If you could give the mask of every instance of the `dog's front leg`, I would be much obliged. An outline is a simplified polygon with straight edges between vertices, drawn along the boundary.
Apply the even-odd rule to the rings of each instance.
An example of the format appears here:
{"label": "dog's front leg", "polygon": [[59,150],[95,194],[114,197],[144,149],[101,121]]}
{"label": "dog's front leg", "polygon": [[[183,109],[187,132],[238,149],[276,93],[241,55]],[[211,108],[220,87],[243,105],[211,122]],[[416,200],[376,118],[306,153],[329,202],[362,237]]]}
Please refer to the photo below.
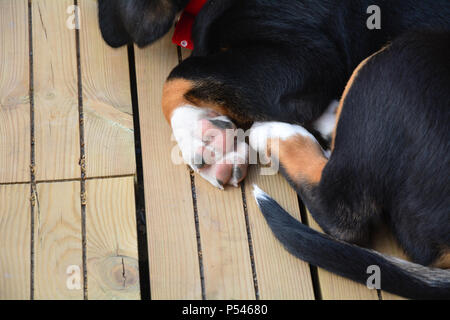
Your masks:
{"label": "dog's front leg", "polygon": [[195,171],[217,188],[222,189],[227,184],[237,187],[247,174],[248,156],[248,148],[243,130],[238,129],[231,119],[232,116],[226,107],[222,106],[215,102],[189,97],[190,92],[196,87],[195,81],[178,78],[167,80],[164,87],[162,104],[164,116],[171,126],[176,140],[181,150],[184,161]]}

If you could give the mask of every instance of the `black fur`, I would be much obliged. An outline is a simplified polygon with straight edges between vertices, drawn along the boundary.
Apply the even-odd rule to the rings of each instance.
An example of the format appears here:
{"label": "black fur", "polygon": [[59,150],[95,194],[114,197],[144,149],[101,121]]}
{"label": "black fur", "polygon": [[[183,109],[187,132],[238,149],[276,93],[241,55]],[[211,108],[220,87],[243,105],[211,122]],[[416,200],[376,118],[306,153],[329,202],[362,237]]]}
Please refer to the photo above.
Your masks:
{"label": "black fur", "polygon": [[[356,232],[349,236],[349,241],[359,241],[369,234],[370,226],[384,216],[392,221],[393,230],[410,256],[418,263],[429,265],[437,258],[439,251],[450,247],[450,186],[448,178],[450,174],[450,76],[450,34],[425,34],[407,35],[395,41],[391,47],[369,60],[359,73],[346,97],[336,133],[335,148],[325,170],[317,192],[327,197],[323,207],[317,207],[316,219],[328,230],[332,226],[351,225]],[[357,213],[359,217],[357,223],[352,216]]]}
{"label": "black fur", "polygon": [[167,33],[173,25],[176,14],[181,11],[188,2],[188,0],[98,0],[99,12],[99,23],[103,38],[111,47],[119,47],[133,42],[142,47],[152,43]]}
{"label": "black fur", "polygon": [[272,231],[278,239],[290,253],[303,260],[334,273],[365,285],[371,273],[368,273],[368,266],[380,266],[380,278],[381,289],[396,294],[413,299],[450,299],[450,270],[434,269],[382,255],[374,251],[334,239],[327,235],[318,232],[302,224],[291,216],[271,198],[266,196],[257,198],[258,204]]}
{"label": "black fur", "polygon": [[[306,125],[321,115],[331,100],[339,97],[350,74],[360,61],[379,49],[395,37],[408,30],[450,30],[450,2],[446,0],[423,1],[419,0],[276,0],[209,0],[198,15],[193,27],[194,50],[191,58],[184,60],[171,74],[168,78],[184,78],[198,82],[198,86],[188,94],[199,99],[213,100],[231,110],[233,114],[249,121],[276,120]],[[176,13],[186,5],[187,0],[99,0],[100,23],[105,40],[113,46],[134,42],[141,46],[148,45],[169,31]],[[381,9],[381,30],[369,30],[365,24],[370,15],[365,12],[370,5],[378,5]]]}
{"label": "black fur", "polygon": [[[298,181],[289,181],[297,190],[316,221],[327,233],[347,242],[367,244],[372,231],[383,220],[388,222],[400,244],[412,260],[423,265],[431,265],[450,249],[450,129],[450,33],[414,33],[395,40],[390,47],[368,60],[359,72],[345,98],[336,133],[335,148],[324,170],[319,185],[313,185]],[[422,267],[386,257],[374,252],[336,241],[318,234],[297,222],[269,198],[262,197],[258,202],[273,232],[293,254],[309,262],[360,282],[364,283],[368,276],[365,271],[370,264],[378,265],[381,270],[381,289],[412,298],[450,298],[450,271]]]}
{"label": "black fur", "polygon": [[[175,68],[168,78],[185,78],[199,83],[197,88],[188,94],[204,99],[215,100],[230,109],[232,113],[253,121],[275,120],[306,125],[321,115],[332,99],[339,98],[350,75],[359,62],[382,47],[389,41],[407,30],[450,30],[450,2],[446,0],[427,2],[416,0],[346,0],[301,1],[283,0],[276,1],[250,0],[244,1],[226,0],[208,2],[199,14],[194,27],[194,38],[195,48],[192,56]],[[366,21],[369,16],[366,12],[368,5],[380,5],[382,21],[381,30],[367,30]]]}

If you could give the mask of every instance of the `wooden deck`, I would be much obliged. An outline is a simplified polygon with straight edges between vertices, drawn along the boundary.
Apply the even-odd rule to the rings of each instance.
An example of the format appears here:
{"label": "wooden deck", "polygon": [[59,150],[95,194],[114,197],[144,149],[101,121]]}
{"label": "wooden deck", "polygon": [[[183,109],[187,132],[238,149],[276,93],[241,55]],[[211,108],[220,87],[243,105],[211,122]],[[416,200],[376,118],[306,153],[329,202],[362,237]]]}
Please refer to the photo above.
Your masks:
{"label": "wooden deck", "polygon": [[[70,29],[72,0],[0,0],[0,299],[138,299],[143,298],[162,299],[391,299],[399,298],[384,292],[380,293],[310,266],[288,254],[272,236],[251,195],[251,184],[257,183],[300,220],[302,209],[294,192],[280,176],[262,176],[254,166],[242,188],[229,188],[221,192],[191,173],[185,165],[174,165],[170,159],[175,145],[160,108],[162,85],[170,70],[189,53],[182,51],[180,55],[168,36],[147,49],[129,48],[111,49],[102,41],[97,24],[96,0],[78,0],[80,29]],[[138,240],[143,225],[136,213],[142,187],[144,191],[148,248],[144,245],[138,254]],[[400,251],[384,232],[374,247],[401,256]],[[140,127],[140,147],[135,150],[135,128]],[[317,228],[310,216],[304,213],[305,222]],[[81,286],[76,286],[78,275]]]}

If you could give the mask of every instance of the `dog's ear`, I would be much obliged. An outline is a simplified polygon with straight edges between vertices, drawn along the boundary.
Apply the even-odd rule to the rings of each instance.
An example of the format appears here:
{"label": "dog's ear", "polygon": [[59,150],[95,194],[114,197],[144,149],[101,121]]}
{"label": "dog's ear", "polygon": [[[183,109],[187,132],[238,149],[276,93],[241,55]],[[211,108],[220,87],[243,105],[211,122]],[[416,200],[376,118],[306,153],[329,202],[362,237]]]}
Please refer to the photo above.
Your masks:
{"label": "dog's ear", "polygon": [[99,24],[100,28],[103,38],[110,46],[115,47],[119,47],[127,44],[131,42],[131,38],[124,27],[118,11],[117,4],[118,0],[98,0],[98,10]]}
{"label": "dog's ear", "polygon": [[103,38],[110,46],[117,47],[133,42],[142,47],[152,43],[166,34],[172,26],[177,13],[181,11],[186,5],[189,0],[99,0],[99,22]]}

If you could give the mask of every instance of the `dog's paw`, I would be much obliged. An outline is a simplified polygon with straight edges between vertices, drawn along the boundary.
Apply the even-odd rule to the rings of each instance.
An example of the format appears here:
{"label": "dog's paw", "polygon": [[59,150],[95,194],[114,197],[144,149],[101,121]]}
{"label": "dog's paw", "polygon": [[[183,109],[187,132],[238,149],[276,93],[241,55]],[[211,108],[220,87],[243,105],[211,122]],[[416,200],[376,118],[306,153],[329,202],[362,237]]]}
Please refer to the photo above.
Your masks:
{"label": "dog's paw", "polygon": [[178,144],[182,154],[184,162],[188,164],[192,169],[217,188],[223,189],[226,184],[236,186],[244,179],[247,173],[248,159],[248,147],[242,130],[238,130],[232,121],[227,117],[219,114],[213,110],[187,105],[176,108],[173,112],[171,119],[171,124],[175,138]]}
{"label": "dog's paw", "polygon": [[251,148],[257,152],[262,159],[268,161],[272,154],[277,154],[277,149],[280,143],[298,135],[300,135],[311,140],[316,141],[316,139],[306,129],[301,126],[282,122],[255,122],[251,128],[249,141]]}
{"label": "dog's paw", "polygon": [[250,145],[253,150],[257,151],[262,164],[270,164],[270,170],[271,174],[277,173],[281,167],[281,172],[294,186],[301,186],[304,182],[313,183],[317,183],[321,180],[322,171],[328,161],[323,150],[318,142],[313,135],[301,126],[278,122],[268,122],[264,123],[255,123],[250,132]]}

